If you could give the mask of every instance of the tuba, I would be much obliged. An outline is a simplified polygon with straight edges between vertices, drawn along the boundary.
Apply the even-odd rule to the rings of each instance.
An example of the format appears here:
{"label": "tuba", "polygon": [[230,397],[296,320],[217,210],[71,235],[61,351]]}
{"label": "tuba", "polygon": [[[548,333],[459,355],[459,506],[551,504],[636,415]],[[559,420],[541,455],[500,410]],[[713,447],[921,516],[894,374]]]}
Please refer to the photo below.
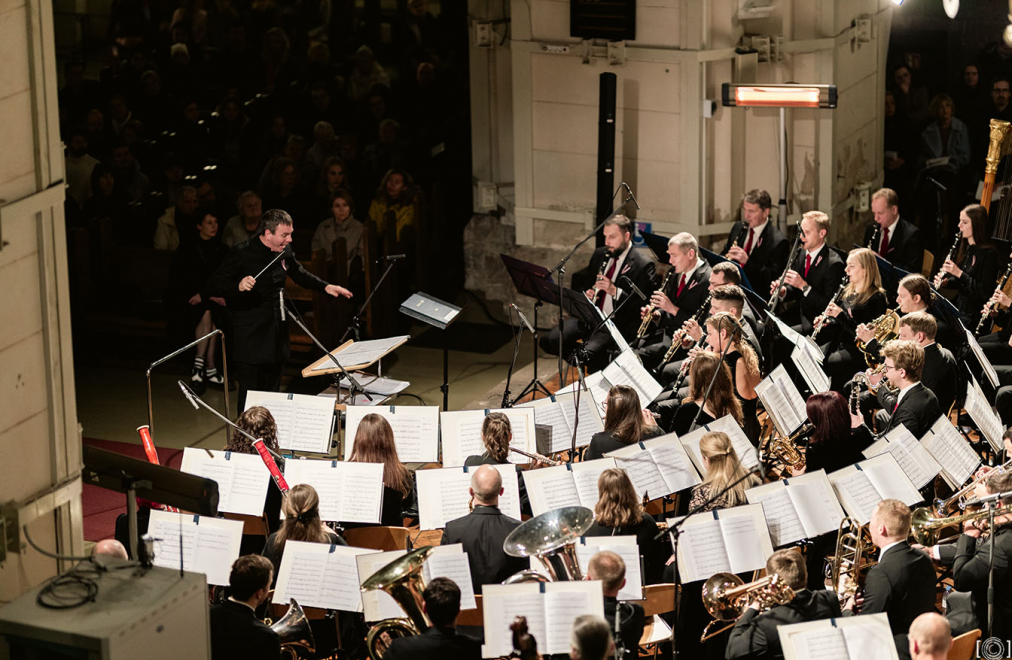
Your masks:
{"label": "tuba", "polygon": [[859,525],[857,520],[851,517],[844,517],[840,524],[834,557],[828,562],[827,572],[832,582],[831,588],[835,590],[841,604],[856,594],[863,582],[867,570],[877,562],[867,560],[870,549],[874,547],[868,527]]}
{"label": "tuba", "polygon": [[368,653],[372,660],[378,660],[383,657],[393,638],[420,635],[431,624],[424,610],[423,592],[426,586],[422,573],[422,569],[425,561],[433,551],[434,547],[425,547],[411,551],[388,564],[368,578],[361,586],[361,592],[381,590],[391,595],[408,616],[379,621],[369,630],[366,640]]}
{"label": "tuba", "polygon": [[[591,509],[584,507],[564,507],[541,514],[524,522],[510,533],[503,544],[503,549],[508,555],[516,557],[536,557],[546,570],[551,581],[578,581],[583,579],[575,548],[576,541],[590,528],[594,520],[594,514]],[[527,580],[521,579],[523,571],[507,579],[507,583],[540,580],[531,574]],[[552,559],[558,559],[562,566],[556,567]]]}
{"label": "tuba", "polygon": [[[881,316],[873,320],[870,324],[874,330],[875,334],[874,338],[881,346],[888,341],[894,339],[898,336],[898,328],[900,319],[898,313],[899,307],[894,310],[889,310]],[[866,363],[870,367],[875,367],[878,363],[878,356],[868,352],[866,343],[857,340],[857,346],[865,356]]]}
{"label": "tuba", "polygon": [[[722,572],[711,576],[704,584],[702,590],[702,601],[706,610],[714,619],[705,628],[701,637],[701,642],[721,633],[734,625],[734,621],[740,618],[752,600],[759,601],[762,610],[768,609],[778,604],[785,604],[791,601],[795,595],[793,589],[782,581],[778,575],[774,574],[746,584],[737,575]],[[711,632],[711,627],[724,622],[731,622],[717,630]]]}
{"label": "tuba", "polygon": [[270,625],[271,630],[278,635],[281,646],[282,654],[290,660],[295,660],[298,656],[296,647],[301,647],[310,653],[315,653],[315,643],[309,621],[300,605],[293,597],[290,601],[290,606],[286,613],[276,622]]}

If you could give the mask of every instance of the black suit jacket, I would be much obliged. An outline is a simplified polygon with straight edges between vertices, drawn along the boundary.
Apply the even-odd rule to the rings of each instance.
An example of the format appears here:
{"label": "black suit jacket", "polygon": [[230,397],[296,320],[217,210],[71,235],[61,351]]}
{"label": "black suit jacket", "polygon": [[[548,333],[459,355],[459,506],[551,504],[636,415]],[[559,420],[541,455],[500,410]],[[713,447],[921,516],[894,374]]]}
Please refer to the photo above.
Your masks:
{"label": "black suit jacket", "polygon": [[481,642],[465,635],[459,634],[453,629],[441,629],[430,627],[420,635],[395,638],[383,656],[387,660],[407,659],[414,660],[444,660],[449,658],[464,660],[472,659],[477,660],[481,659]]}
{"label": "black suit jacket", "polygon": [[[958,372],[955,359],[950,351],[936,342],[924,348],[925,361],[922,373],[921,383],[935,394],[940,411],[944,414],[949,410],[956,397]],[[895,403],[897,395],[880,389],[880,400],[885,410],[889,411]],[[873,340],[869,345],[869,352],[878,353],[878,343]]]}
{"label": "black suit jacket", "polygon": [[[892,412],[888,424],[882,433],[886,433],[901,424],[905,425],[915,438],[920,439],[931,427],[941,414],[937,399],[932,391],[920,383],[915,383],[901,401],[896,410]],[[881,387],[878,394],[879,402],[886,411],[892,411],[897,395],[888,393],[885,387]]]}
{"label": "black suit jacket", "polygon": [[807,295],[803,295],[802,291],[794,287],[787,287],[786,300],[797,300],[802,329],[802,333],[807,335],[812,332],[814,319],[824,312],[833,296],[837,291],[844,276],[845,261],[826,244],[820,251],[810,269],[806,278],[805,273],[806,251],[800,251],[790,268],[800,274],[812,288]]}
{"label": "black suit jacket", "polygon": [[725,656],[727,660],[734,660],[740,658],[784,658],[777,628],[780,626],[841,616],[840,606],[836,594],[825,590],[812,591],[805,589],[799,591],[790,603],[775,606],[765,613],[760,613],[750,608],[740,617],[731,632],[727,644]]}
{"label": "black suit jacket", "polygon": [[[640,604],[632,602],[622,602],[621,607],[621,616],[619,620],[619,634],[624,644],[625,652],[624,658],[619,656],[618,660],[624,660],[638,657],[638,647],[645,625],[645,613],[643,608]],[[614,633],[615,627],[615,616],[616,610],[619,606],[618,598],[604,596],[604,614],[610,630]]]}
{"label": "black suit jacket", "polygon": [[530,567],[529,561],[523,558],[509,556],[503,550],[503,543],[509,534],[521,523],[501,513],[497,507],[485,506],[476,506],[470,514],[447,523],[441,541],[442,545],[461,543],[468,556],[474,592],[479,595],[483,584],[498,584],[513,574]]}
{"label": "black suit jacket", "polygon": [[[771,282],[782,274],[789,254],[790,246],[788,240],[772,221],[769,221],[755,242],[747,262],[743,268],[754,291],[763,298],[769,296]],[[746,244],[749,229],[740,221],[735,221],[721,254],[726,254],[734,239],[741,248]]]}
{"label": "black suit jacket", "polygon": [[914,549],[905,541],[887,550],[879,562],[867,572],[864,590],[864,602],[861,608],[861,614],[887,613],[893,635],[906,634],[913,620],[922,613],[935,611],[935,587],[936,573],[931,559],[923,552]]}
{"label": "black suit jacket", "polygon": [[257,620],[253,610],[243,604],[227,601],[210,609],[211,648],[211,660],[280,660],[280,642],[277,634],[261,621]]}
{"label": "black suit jacket", "polygon": [[[989,571],[989,555],[991,539],[980,541],[963,534],[958,541],[953,568],[954,588],[958,591],[970,591],[973,595],[974,609],[978,617],[978,622],[982,630],[987,631],[987,590]],[[1012,524],[1007,523],[998,526],[992,538],[994,543],[994,603],[993,636],[1004,641],[1012,636],[1012,571],[1009,566],[1012,561]]]}
{"label": "black suit jacket", "polygon": [[709,292],[708,288],[712,269],[708,262],[701,260],[700,264],[687,280],[680,297],[677,293],[680,275],[673,276],[666,291],[669,298],[678,309],[678,313],[673,316],[667,313],[662,314],[662,325],[666,330],[666,335],[670,335],[671,331],[680,329],[685,322],[694,316],[708,296]]}
{"label": "black suit jacket", "polygon": [[[634,247],[629,250],[621,269],[613,275],[612,279],[618,289],[623,291],[614,303],[617,307],[627,296],[637,296],[634,292],[620,281],[621,276],[628,277],[648,297],[655,288],[655,262],[649,258],[640,250]],[[625,338],[629,339],[633,338],[641,322],[640,309],[647,302],[640,300],[630,300],[623,305],[614,318],[614,322]],[[573,274],[573,288],[582,291],[592,288],[600,271],[607,248],[602,247],[595,250],[587,267]]]}
{"label": "black suit jacket", "polygon": [[967,326],[973,328],[979,320],[983,306],[991,296],[996,286],[999,268],[998,255],[995,249],[988,247],[970,246],[965,251],[960,266],[963,271],[959,278],[948,278],[943,286],[947,286],[957,289],[957,294],[953,302],[962,315]]}
{"label": "black suit jacket", "polygon": [[[881,256],[893,265],[910,273],[919,274],[922,269],[925,248],[923,236],[918,227],[900,217],[892,229],[886,254]],[[870,224],[866,229],[862,245],[867,245],[875,229],[874,224]],[[877,253],[881,245],[881,233],[872,249]]]}

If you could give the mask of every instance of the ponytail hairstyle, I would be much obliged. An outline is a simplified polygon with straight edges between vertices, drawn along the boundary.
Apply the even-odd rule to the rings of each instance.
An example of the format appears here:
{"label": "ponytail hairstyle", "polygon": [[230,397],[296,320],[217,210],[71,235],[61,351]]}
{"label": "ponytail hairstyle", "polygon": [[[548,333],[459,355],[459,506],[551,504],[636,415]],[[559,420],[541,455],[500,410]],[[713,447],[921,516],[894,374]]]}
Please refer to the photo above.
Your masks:
{"label": "ponytail hairstyle", "polygon": [[319,511],[319,496],[314,487],[308,484],[297,484],[290,489],[283,501],[282,508],[285,518],[277,534],[271,559],[276,565],[280,564],[285,544],[288,540],[325,543],[330,541],[330,537],[323,529]]}
{"label": "ponytail hairstyle", "polygon": [[643,432],[643,415],[638,395],[634,389],[626,385],[615,385],[609,391],[606,404],[605,430],[623,444],[631,444],[639,441]]}
{"label": "ponytail hairstyle", "polygon": [[755,351],[744,335],[741,321],[728,312],[718,312],[707,319],[705,324],[719,334],[722,330],[727,333],[735,349],[742,355],[747,370],[752,377],[760,377],[760,371],[758,357]]}
{"label": "ponytail hairstyle", "polygon": [[721,360],[718,354],[710,351],[702,351],[694,357],[689,368],[689,396],[684,399],[683,404],[703,399],[708,385],[715,372],[717,373],[709,399],[704,403],[709,403],[717,419],[730,414],[740,426],[743,422],[743,413],[740,401],[734,394],[729,366]]}
{"label": "ponytail hairstyle", "polygon": [[356,432],[350,462],[380,463],[384,465],[383,480],[385,486],[396,490],[406,497],[412,489],[412,479],[409,471],[400,461],[397,454],[392,428],[387,420],[378,414],[371,413],[364,416],[360,422]]}
{"label": "ponytail hairstyle", "polygon": [[[711,494],[717,493],[736,481],[745,477],[747,471],[741,464],[728,435],[722,432],[708,432],[702,436],[699,447],[701,455],[708,460],[708,469],[703,484],[707,485]],[[740,482],[724,494],[729,506],[735,506],[746,503],[745,490],[759,483],[757,475],[751,477]]]}

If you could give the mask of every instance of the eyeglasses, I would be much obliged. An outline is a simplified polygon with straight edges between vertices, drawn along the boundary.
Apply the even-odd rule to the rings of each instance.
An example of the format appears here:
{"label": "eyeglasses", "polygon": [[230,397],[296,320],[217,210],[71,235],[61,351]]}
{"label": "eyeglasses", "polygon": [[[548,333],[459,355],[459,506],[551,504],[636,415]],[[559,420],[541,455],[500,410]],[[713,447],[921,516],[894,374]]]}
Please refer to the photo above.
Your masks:
{"label": "eyeglasses", "polygon": [[895,370],[897,369],[894,365],[884,364],[884,369],[887,371],[891,370]]}

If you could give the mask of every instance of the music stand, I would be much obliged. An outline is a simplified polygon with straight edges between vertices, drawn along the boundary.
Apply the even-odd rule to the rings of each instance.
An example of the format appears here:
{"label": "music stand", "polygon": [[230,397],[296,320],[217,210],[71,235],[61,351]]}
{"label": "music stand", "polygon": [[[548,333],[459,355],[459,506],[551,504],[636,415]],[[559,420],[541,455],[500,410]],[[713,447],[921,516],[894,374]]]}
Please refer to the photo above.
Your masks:
{"label": "music stand", "polygon": [[669,256],[667,251],[669,238],[654,233],[643,231],[639,231],[640,235],[643,239],[645,244],[653,253],[660,263],[669,263]]}
{"label": "music stand", "polygon": [[219,502],[218,482],[212,480],[143,461],[88,445],[84,445],[82,479],[84,483],[126,494],[130,550],[132,558],[137,558],[137,514],[136,497],[140,497],[201,515],[216,516]]}
{"label": "music stand", "polygon": [[554,282],[547,268],[511,257],[505,254],[499,254],[518,293],[535,299],[534,309],[533,338],[533,351],[534,355],[533,368],[533,379],[514,400],[518,401],[528,394],[536,394],[539,390],[547,396],[553,394],[539,380],[538,376],[539,346],[539,328],[538,324],[539,308],[546,303],[558,306],[559,302],[557,291],[558,287]]}
{"label": "music stand", "polygon": [[896,289],[900,281],[910,273],[896,266],[876,253],[875,255],[883,285],[886,290],[890,303],[894,303]]}
{"label": "music stand", "polygon": [[[456,320],[462,308],[458,307],[427,294],[419,292],[412,295],[400,305],[399,311],[410,317],[437,328],[444,330]],[[448,412],[448,338],[444,331],[443,338],[443,382],[440,388],[443,395],[443,410]]]}

